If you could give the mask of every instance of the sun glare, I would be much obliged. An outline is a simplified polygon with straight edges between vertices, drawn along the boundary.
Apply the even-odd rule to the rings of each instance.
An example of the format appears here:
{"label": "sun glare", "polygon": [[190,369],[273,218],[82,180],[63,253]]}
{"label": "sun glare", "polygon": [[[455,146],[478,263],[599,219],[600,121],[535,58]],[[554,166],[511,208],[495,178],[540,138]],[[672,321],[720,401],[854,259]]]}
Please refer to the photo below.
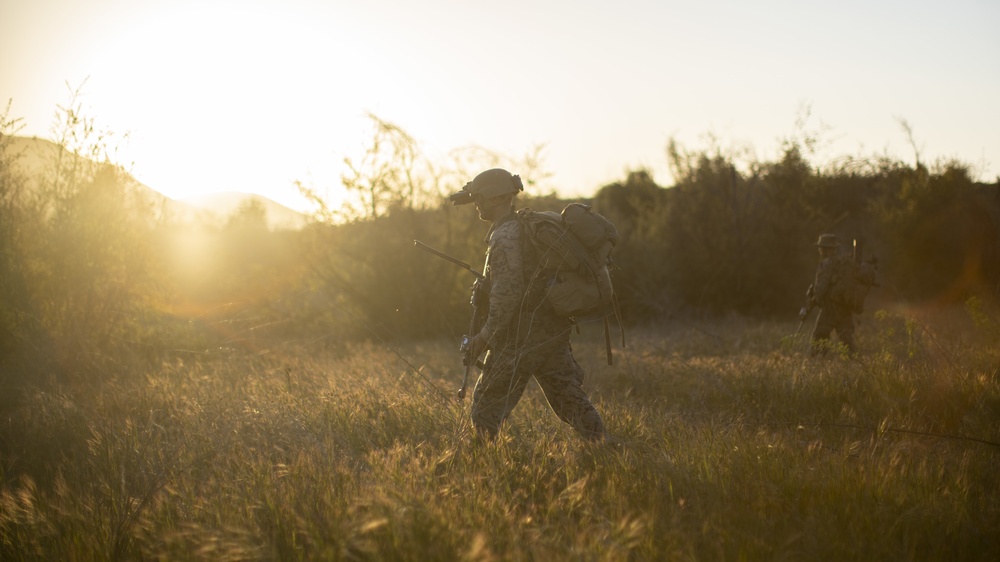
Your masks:
{"label": "sun glare", "polygon": [[315,24],[281,12],[278,7],[239,10],[183,6],[173,11],[150,13],[103,43],[103,49],[92,59],[87,87],[96,114],[114,131],[129,134],[130,139],[121,149],[122,159],[140,181],[176,200],[215,191],[245,191],[259,193],[300,211],[305,204],[294,184],[297,180],[325,191],[339,184],[342,158],[363,141],[364,103],[354,83],[373,83],[374,68],[361,65],[349,34],[333,29],[317,29]]}
{"label": "sun glare", "polygon": [[173,238],[171,258],[172,269],[181,278],[189,281],[198,279],[208,271],[214,256],[214,251],[208,242],[210,236],[196,228],[186,228],[177,231]]}

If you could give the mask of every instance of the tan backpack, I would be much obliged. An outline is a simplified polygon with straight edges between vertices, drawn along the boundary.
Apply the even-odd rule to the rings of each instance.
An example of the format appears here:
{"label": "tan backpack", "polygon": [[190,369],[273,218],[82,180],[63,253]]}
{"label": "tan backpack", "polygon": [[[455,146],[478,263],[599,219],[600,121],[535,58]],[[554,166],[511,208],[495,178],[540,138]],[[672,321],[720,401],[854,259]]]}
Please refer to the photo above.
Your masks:
{"label": "tan backpack", "polygon": [[526,208],[519,210],[517,215],[529,240],[537,251],[540,275],[546,278],[547,288],[545,297],[558,315],[574,319],[597,316],[603,320],[609,365],[612,363],[609,324],[609,317],[614,316],[619,326],[623,348],[625,344],[620,312],[609,269],[613,266],[611,255],[618,238],[617,230],[610,220],[592,211],[591,206],[580,203],[568,204],[560,213],[548,211],[538,212]]}
{"label": "tan backpack", "polygon": [[873,257],[863,260],[863,247],[860,240],[855,240],[852,254],[836,256],[836,265],[830,299],[844,306],[854,314],[863,314],[865,300],[871,289],[878,286],[877,279],[877,258]]}

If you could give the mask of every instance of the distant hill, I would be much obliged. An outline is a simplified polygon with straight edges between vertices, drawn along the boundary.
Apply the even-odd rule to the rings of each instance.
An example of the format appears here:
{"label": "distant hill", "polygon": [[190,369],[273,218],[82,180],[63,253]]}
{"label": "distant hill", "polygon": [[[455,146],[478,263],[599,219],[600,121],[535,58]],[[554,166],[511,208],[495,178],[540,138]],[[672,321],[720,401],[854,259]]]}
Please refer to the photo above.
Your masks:
{"label": "distant hill", "polygon": [[249,202],[254,201],[260,204],[266,212],[269,227],[273,230],[297,230],[303,228],[308,221],[308,217],[302,213],[293,210],[270,199],[261,195],[239,192],[228,191],[209,193],[195,197],[182,199],[176,202],[195,210],[204,219],[214,216],[216,220],[223,222],[236,211]]}
{"label": "distant hill", "polygon": [[[309,221],[307,216],[263,196],[247,193],[222,190],[193,198],[178,200],[173,199],[140,182],[130,175],[129,177],[140,194],[159,207],[164,209],[172,219],[182,222],[200,222],[216,226],[224,224],[231,214],[237,210],[248,201],[257,201],[266,210],[268,225],[272,230],[285,229],[300,229]],[[74,154],[67,153],[57,143],[37,137],[10,136],[8,140],[8,150],[18,155],[17,165],[19,169],[29,177],[34,177],[42,173],[44,169],[62,155],[69,154],[70,158],[82,158]]]}

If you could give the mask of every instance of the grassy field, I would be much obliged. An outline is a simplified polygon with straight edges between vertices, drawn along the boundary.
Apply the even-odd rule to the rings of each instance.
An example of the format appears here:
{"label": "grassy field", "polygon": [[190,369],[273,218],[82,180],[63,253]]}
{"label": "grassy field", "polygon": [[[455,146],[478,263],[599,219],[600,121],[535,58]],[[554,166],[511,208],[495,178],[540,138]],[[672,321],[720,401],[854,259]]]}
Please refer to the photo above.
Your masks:
{"label": "grassy field", "polygon": [[142,372],[111,372],[100,386],[33,391],[2,422],[0,437],[0,560],[585,560],[1000,560],[1000,328],[995,319],[976,308],[940,312],[884,311],[866,314],[859,328],[860,358],[809,359],[794,323],[760,323],[735,318],[705,323],[676,321],[662,327],[630,330],[613,366],[606,366],[601,335],[590,325],[574,344],[592,396],[618,444],[587,445],[560,424],[532,385],[497,443],[472,440],[467,404],[453,398],[462,375],[456,341],[359,345],[338,356],[323,356],[285,344],[254,354],[233,350],[197,359],[179,359]]}

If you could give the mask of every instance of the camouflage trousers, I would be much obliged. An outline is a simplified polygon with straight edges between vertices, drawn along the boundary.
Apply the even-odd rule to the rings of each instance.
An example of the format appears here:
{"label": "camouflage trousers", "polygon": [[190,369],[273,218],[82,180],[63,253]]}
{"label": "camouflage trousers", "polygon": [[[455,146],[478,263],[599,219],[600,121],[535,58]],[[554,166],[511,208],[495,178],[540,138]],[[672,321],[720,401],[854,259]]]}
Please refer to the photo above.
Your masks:
{"label": "camouflage trousers", "polygon": [[541,341],[530,341],[519,346],[505,348],[495,355],[491,352],[487,358],[484,370],[476,384],[472,404],[472,421],[479,434],[492,438],[496,436],[501,426],[519,401],[532,376],[541,388],[550,407],[562,421],[570,425],[585,439],[598,440],[605,437],[605,427],[601,417],[583,389],[584,371],[572,356],[568,330]]}
{"label": "camouflage trousers", "polygon": [[854,335],[854,325],[852,313],[845,307],[837,305],[830,305],[821,309],[817,317],[815,326],[811,337],[812,343],[811,355],[825,354],[830,348],[830,342],[831,334],[835,331],[840,340],[847,348],[849,353],[854,354],[857,350]]}

